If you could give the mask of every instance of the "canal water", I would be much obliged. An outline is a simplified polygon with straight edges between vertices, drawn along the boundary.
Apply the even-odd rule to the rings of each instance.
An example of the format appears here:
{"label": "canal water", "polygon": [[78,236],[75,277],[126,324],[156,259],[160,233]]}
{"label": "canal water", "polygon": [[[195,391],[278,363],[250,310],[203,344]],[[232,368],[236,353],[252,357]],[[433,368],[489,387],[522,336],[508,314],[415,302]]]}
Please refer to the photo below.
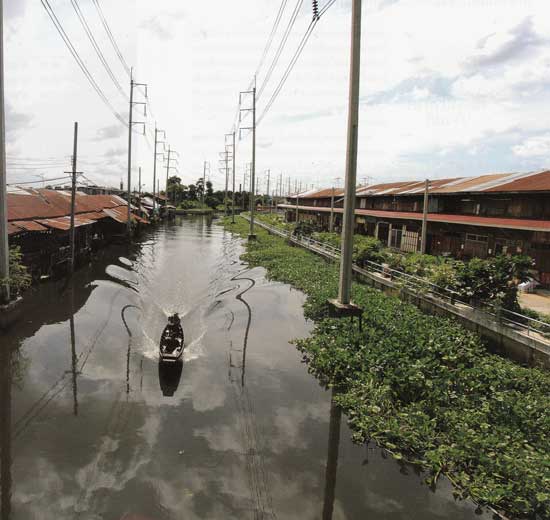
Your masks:
{"label": "canal water", "polygon": [[[449,483],[442,481],[434,493],[412,469],[403,467],[374,447],[353,445],[344,417],[331,404],[331,393],[320,387],[289,340],[307,335],[311,328],[301,312],[304,296],[286,285],[268,281],[262,268],[249,269],[238,259],[243,250],[241,241],[203,217],[170,222],[139,239],[133,246],[115,246],[101,252],[95,262],[78,270],[72,291],[61,282],[44,284],[27,295],[23,320],[8,335],[0,336],[1,347],[1,520],[70,520],[273,519],[450,519],[457,520],[478,518],[473,503],[454,500]],[[181,373],[159,370],[158,341],[170,313],[179,312],[184,325],[187,345]]]}

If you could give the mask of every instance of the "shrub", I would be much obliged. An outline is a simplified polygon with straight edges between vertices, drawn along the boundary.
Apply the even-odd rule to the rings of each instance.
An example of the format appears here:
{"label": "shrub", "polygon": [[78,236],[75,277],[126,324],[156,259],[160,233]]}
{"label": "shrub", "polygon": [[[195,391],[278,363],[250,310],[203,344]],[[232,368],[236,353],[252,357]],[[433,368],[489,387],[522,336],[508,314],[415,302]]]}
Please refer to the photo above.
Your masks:
{"label": "shrub", "polygon": [[488,259],[473,258],[469,262],[457,264],[457,290],[464,297],[474,304],[485,304],[493,302],[509,310],[516,311],[520,310],[517,298],[518,284],[527,280],[529,270],[534,263],[528,256],[509,256],[501,255],[496,257]]}
{"label": "shrub", "polygon": [[[10,247],[9,254],[9,277],[7,281],[10,287],[11,298],[16,297],[31,285],[31,277],[28,273],[27,267],[22,264],[22,255],[19,247]],[[2,285],[6,284],[6,280],[4,279],[0,281]]]}

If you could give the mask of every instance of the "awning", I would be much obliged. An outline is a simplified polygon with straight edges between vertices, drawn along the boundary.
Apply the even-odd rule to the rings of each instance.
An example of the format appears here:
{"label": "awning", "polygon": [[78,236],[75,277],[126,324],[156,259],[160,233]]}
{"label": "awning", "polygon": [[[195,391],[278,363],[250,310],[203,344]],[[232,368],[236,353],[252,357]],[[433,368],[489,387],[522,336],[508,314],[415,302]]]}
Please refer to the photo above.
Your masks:
{"label": "awning", "polygon": [[[546,220],[523,219],[513,218],[481,217],[483,216],[430,213],[428,213],[428,222],[433,222],[497,228],[527,230],[531,231],[550,232],[550,221]],[[422,221],[423,217],[422,213],[418,212],[410,212],[379,210],[355,209],[355,216],[367,216],[385,219],[413,220]],[[303,211],[320,212],[331,212],[331,207],[300,206],[299,204],[298,209]],[[293,210],[296,210],[296,205],[281,204],[277,207]],[[334,213],[343,214],[343,208],[334,208]]]}

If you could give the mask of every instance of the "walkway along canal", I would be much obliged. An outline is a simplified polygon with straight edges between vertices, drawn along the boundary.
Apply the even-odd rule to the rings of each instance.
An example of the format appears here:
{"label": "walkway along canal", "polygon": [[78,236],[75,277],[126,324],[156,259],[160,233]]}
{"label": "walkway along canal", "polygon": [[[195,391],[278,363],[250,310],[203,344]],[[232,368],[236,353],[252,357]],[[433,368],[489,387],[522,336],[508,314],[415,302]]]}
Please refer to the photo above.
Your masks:
{"label": "walkway along canal", "polygon": [[[472,502],[454,500],[450,484],[442,479],[433,493],[410,467],[400,465],[374,447],[352,445],[345,419],[332,404],[332,395],[320,387],[289,340],[307,336],[312,326],[302,315],[303,295],[286,285],[267,281],[262,268],[249,269],[238,259],[243,250],[240,240],[203,217],[177,219],[149,232],[131,247],[113,246],[101,251],[98,261],[77,271],[73,294],[59,282],[38,286],[25,302],[25,316],[17,327],[1,338],[1,520],[76,519],[303,519],[477,519]],[[158,366],[158,340],[170,313],[179,312],[185,328],[187,347],[180,381],[164,381]]]}

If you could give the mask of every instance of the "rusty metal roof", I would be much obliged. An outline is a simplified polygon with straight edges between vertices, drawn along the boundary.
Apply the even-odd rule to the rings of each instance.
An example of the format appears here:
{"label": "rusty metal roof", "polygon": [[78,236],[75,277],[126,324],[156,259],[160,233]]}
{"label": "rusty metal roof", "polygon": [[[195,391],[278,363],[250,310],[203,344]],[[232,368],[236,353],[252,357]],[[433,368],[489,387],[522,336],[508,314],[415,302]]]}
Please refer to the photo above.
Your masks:
{"label": "rusty metal roof", "polygon": [[14,221],[10,223],[26,231],[47,231],[47,228],[45,227],[39,223],[34,221]]}
{"label": "rusty metal roof", "polygon": [[[71,210],[71,198],[69,193],[59,190],[37,189],[21,189],[16,192],[8,193],[8,220],[30,220],[42,218],[55,218],[69,215]],[[75,213],[101,212],[105,208],[113,208],[127,205],[126,201],[117,195],[86,195],[77,191],[75,203]]]}
{"label": "rusty metal roof", "polygon": [[[36,221],[44,226],[55,229],[66,231],[70,229],[71,220],[69,216],[50,219],[43,219]],[[75,216],[74,221],[75,227],[79,227],[95,223],[95,220],[84,219],[79,216]]]}
{"label": "rusty metal roof", "polygon": [[[514,173],[504,173],[488,174],[475,177],[464,177],[434,180],[430,181],[429,194],[482,193],[489,192],[493,193],[530,192],[550,192],[550,170],[532,172]],[[401,195],[417,195],[423,193],[425,188],[425,181],[408,181],[404,182],[379,184],[358,189],[357,197],[366,197],[390,195],[394,196]]]}
{"label": "rusty metal roof", "polygon": [[20,233],[24,231],[23,229],[10,222],[8,222],[7,229],[8,235],[14,235]]}
{"label": "rusty metal roof", "polygon": [[[308,198],[330,198],[332,195],[332,187],[327,189],[314,189],[301,192],[297,194],[295,193],[288,196],[287,198],[291,199],[295,199],[297,196],[299,199]],[[334,196],[341,196],[344,194],[344,190],[339,188],[334,188]]]}

